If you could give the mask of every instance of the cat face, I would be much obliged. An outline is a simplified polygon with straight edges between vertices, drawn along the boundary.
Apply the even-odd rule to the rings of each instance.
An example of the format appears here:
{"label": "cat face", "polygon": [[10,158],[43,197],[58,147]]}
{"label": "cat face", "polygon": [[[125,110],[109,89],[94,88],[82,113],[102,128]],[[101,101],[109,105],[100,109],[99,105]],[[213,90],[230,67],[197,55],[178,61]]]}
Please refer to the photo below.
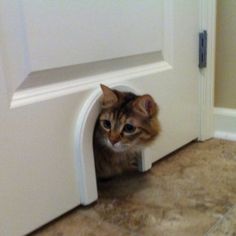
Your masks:
{"label": "cat face", "polygon": [[140,150],[140,148],[153,141],[159,132],[159,123],[157,119],[158,108],[152,97],[149,95],[138,96],[132,93],[113,90],[101,84],[101,86],[103,92],[102,101],[102,108],[101,112],[99,116],[99,124],[100,132],[102,135],[104,144],[106,145],[114,151],[119,152],[123,152],[129,150]]}

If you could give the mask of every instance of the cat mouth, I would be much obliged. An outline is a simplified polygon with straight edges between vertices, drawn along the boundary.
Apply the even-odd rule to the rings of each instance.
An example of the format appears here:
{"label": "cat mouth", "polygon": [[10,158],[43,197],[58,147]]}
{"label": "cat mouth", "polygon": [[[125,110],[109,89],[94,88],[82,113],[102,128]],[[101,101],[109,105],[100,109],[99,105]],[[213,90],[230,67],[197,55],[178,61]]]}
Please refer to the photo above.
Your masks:
{"label": "cat mouth", "polygon": [[120,142],[118,142],[114,144],[111,143],[110,140],[107,140],[107,146],[111,149],[116,152],[123,152],[127,151],[128,147],[128,146],[123,144]]}

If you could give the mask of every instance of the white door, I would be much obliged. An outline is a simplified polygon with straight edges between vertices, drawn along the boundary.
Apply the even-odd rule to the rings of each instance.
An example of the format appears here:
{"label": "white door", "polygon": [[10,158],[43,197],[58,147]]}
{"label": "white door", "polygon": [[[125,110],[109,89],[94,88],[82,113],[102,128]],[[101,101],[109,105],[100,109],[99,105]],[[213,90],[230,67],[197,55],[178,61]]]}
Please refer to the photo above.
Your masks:
{"label": "white door", "polygon": [[[118,1],[104,0],[100,1],[90,0],[68,1],[34,0],[0,0],[0,51],[0,189],[0,235],[21,235],[33,230],[80,204],[86,204],[96,199],[96,186],[93,162],[86,162],[90,169],[87,187],[81,176],[87,175],[86,168],[79,170],[76,137],[76,128],[83,105],[99,87],[100,82],[112,86],[126,86],[142,93],[150,93],[156,100],[160,107],[161,134],[153,146],[146,151],[143,164],[147,170],[152,163],[176,149],[198,137],[199,120],[198,111],[198,61],[199,0],[186,1],[182,0],[124,0]],[[87,191],[85,195],[90,199],[83,199],[82,191]]]}

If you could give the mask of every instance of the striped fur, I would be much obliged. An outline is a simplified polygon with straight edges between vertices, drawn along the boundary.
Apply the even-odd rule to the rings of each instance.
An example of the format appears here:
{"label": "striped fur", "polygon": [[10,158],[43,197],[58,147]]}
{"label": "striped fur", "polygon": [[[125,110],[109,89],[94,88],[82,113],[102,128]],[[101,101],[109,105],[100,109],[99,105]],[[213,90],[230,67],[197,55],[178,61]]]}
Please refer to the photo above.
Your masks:
{"label": "striped fur", "polygon": [[137,167],[137,158],[140,157],[142,148],[149,145],[157,136],[160,131],[160,126],[157,118],[158,112],[158,107],[151,96],[149,95],[138,96],[129,92],[122,92],[115,90],[113,90],[101,84],[101,86],[103,93],[101,108],[101,110],[96,123],[94,134],[94,151],[96,171],[98,178],[108,178],[126,171],[131,170]]}

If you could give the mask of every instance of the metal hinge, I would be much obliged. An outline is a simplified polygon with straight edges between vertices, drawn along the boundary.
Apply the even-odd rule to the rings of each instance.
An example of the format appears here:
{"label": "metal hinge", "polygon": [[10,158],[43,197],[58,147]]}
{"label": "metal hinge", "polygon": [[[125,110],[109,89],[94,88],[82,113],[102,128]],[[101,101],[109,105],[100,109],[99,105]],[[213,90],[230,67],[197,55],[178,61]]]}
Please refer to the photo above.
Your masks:
{"label": "metal hinge", "polygon": [[207,65],[207,31],[204,30],[203,32],[199,33],[199,68],[205,68]]}

